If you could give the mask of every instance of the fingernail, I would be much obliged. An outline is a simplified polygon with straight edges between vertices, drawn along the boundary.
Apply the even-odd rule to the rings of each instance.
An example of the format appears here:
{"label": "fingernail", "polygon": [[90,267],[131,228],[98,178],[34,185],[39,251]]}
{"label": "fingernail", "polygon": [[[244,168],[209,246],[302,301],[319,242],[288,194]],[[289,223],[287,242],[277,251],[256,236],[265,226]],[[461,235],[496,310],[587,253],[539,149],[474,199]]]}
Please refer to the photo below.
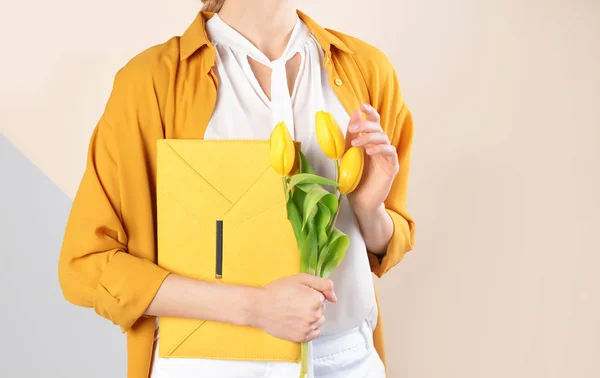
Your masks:
{"label": "fingernail", "polygon": [[349,126],[349,130],[352,132],[358,131],[359,127],[357,126],[359,125],[353,124]]}
{"label": "fingernail", "polygon": [[367,148],[366,150],[367,154],[370,154],[374,152],[374,149],[372,148]]}
{"label": "fingernail", "polygon": [[335,293],[336,292],[332,292],[332,294],[334,301],[337,301],[337,297]]}
{"label": "fingernail", "polygon": [[358,139],[353,139],[355,140],[352,140],[351,144],[354,146],[356,146],[358,143]]}

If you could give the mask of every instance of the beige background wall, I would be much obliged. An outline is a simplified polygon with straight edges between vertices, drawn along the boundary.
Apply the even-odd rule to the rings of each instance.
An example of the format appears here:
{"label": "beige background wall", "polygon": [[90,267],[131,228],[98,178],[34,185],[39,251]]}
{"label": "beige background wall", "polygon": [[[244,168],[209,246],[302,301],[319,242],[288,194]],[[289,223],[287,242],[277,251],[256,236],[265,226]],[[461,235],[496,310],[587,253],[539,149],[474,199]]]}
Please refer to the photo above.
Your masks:
{"label": "beige background wall", "polygon": [[[417,247],[386,277],[378,283],[387,337],[390,377],[431,378],[525,377],[530,378],[600,377],[597,358],[600,353],[600,246],[598,240],[600,205],[600,1],[474,0],[436,1],[348,0],[300,0],[298,6],[323,24],[367,40],[385,51],[397,67],[406,99],[414,114],[416,125],[409,207],[417,221]],[[103,108],[116,70],[139,51],[182,32],[196,15],[197,1],[107,0],[95,3],[70,0],[21,2],[4,0],[0,6],[1,71],[0,98],[0,131],[69,196],[74,196],[83,169],[89,136]]]}

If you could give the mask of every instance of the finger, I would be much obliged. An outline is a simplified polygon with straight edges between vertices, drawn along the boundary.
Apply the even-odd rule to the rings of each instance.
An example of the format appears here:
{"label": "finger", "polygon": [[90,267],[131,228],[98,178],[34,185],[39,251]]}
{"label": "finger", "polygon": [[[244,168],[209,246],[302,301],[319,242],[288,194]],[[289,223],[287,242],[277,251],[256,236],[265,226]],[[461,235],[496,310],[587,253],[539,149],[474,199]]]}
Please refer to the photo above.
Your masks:
{"label": "finger", "polygon": [[390,144],[389,138],[386,133],[382,132],[375,133],[367,133],[351,141],[351,145],[356,147],[360,146],[364,146],[368,144],[378,145],[383,144]]}
{"label": "finger", "polygon": [[299,274],[300,283],[312,288],[320,292],[324,295],[326,299],[332,302],[338,301],[333,288],[333,283],[331,280],[318,277],[308,274],[301,273],[303,274]]}
{"label": "finger", "polygon": [[364,133],[377,132],[381,132],[383,131],[381,125],[378,123],[370,121],[360,121],[360,122],[352,124],[349,126],[348,130],[353,133],[357,133],[361,132]]}
{"label": "finger", "polygon": [[311,329],[314,330],[320,329],[324,324],[325,322],[325,316],[321,316],[319,319],[311,324]]}
{"label": "finger", "polygon": [[326,300],[324,294],[316,290],[311,291],[315,294],[314,303],[314,307],[312,307],[316,310],[321,310]]}
{"label": "finger", "polygon": [[353,129],[355,129],[363,120],[363,113],[359,110],[355,110],[352,114],[348,124],[348,129],[350,132],[354,132]]}
{"label": "finger", "polygon": [[308,333],[305,337],[303,341],[306,342],[312,341],[320,336],[320,329],[316,329]]}
{"label": "finger", "polygon": [[379,144],[381,145],[370,145],[365,148],[365,152],[369,155],[371,156],[380,155],[387,157],[394,158],[394,156],[397,160],[397,151],[395,147],[391,145]]}
{"label": "finger", "polygon": [[363,122],[363,113],[359,110],[358,109],[353,112],[349,121],[349,125],[357,123],[360,123],[362,120]]}
{"label": "finger", "polygon": [[361,108],[360,106],[361,111],[365,113],[366,117],[367,120],[373,122],[380,123],[380,116],[378,112],[369,104],[361,104]]}

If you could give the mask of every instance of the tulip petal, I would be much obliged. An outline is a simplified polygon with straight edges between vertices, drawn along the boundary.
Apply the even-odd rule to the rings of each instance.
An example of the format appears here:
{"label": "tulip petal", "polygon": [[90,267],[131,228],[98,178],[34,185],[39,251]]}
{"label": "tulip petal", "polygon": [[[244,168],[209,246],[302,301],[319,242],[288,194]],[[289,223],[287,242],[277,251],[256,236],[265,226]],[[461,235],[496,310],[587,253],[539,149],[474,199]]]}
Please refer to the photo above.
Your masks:
{"label": "tulip petal", "polygon": [[288,129],[284,122],[279,122],[272,131],[270,138],[270,150],[271,165],[276,172],[281,175],[286,176],[290,173],[294,166],[295,158],[296,155],[295,146]]}
{"label": "tulip petal", "polygon": [[316,112],[315,120],[317,140],[324,154],[330,159],[337,160],[341,158],[345,150],[345,140],[344,135],[336,119],[329,112],[323,111]]}
{"label": "tulip petal", "polygon": [[340,187],[339,189],[342,194],[347,194],[356,189],[361,179],[364,167],[364,155],[362,149],[356,147],[352,147],[345,153],[340,162],[339,179]]}

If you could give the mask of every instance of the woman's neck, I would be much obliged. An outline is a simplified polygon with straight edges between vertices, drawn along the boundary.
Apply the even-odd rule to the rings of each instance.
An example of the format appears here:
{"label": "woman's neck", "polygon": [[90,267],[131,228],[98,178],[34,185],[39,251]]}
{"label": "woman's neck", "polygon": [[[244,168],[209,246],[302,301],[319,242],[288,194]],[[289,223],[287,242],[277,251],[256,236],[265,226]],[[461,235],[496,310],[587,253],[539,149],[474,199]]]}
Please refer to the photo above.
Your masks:
{"label": "woman's neck", "polygon": [[295,24],[296,20],[296,0],[226,0],[223,6],[219,12],[219,16],[229,25],[245,37],[270,59],[273,60],[279,58],[283,53]]}

